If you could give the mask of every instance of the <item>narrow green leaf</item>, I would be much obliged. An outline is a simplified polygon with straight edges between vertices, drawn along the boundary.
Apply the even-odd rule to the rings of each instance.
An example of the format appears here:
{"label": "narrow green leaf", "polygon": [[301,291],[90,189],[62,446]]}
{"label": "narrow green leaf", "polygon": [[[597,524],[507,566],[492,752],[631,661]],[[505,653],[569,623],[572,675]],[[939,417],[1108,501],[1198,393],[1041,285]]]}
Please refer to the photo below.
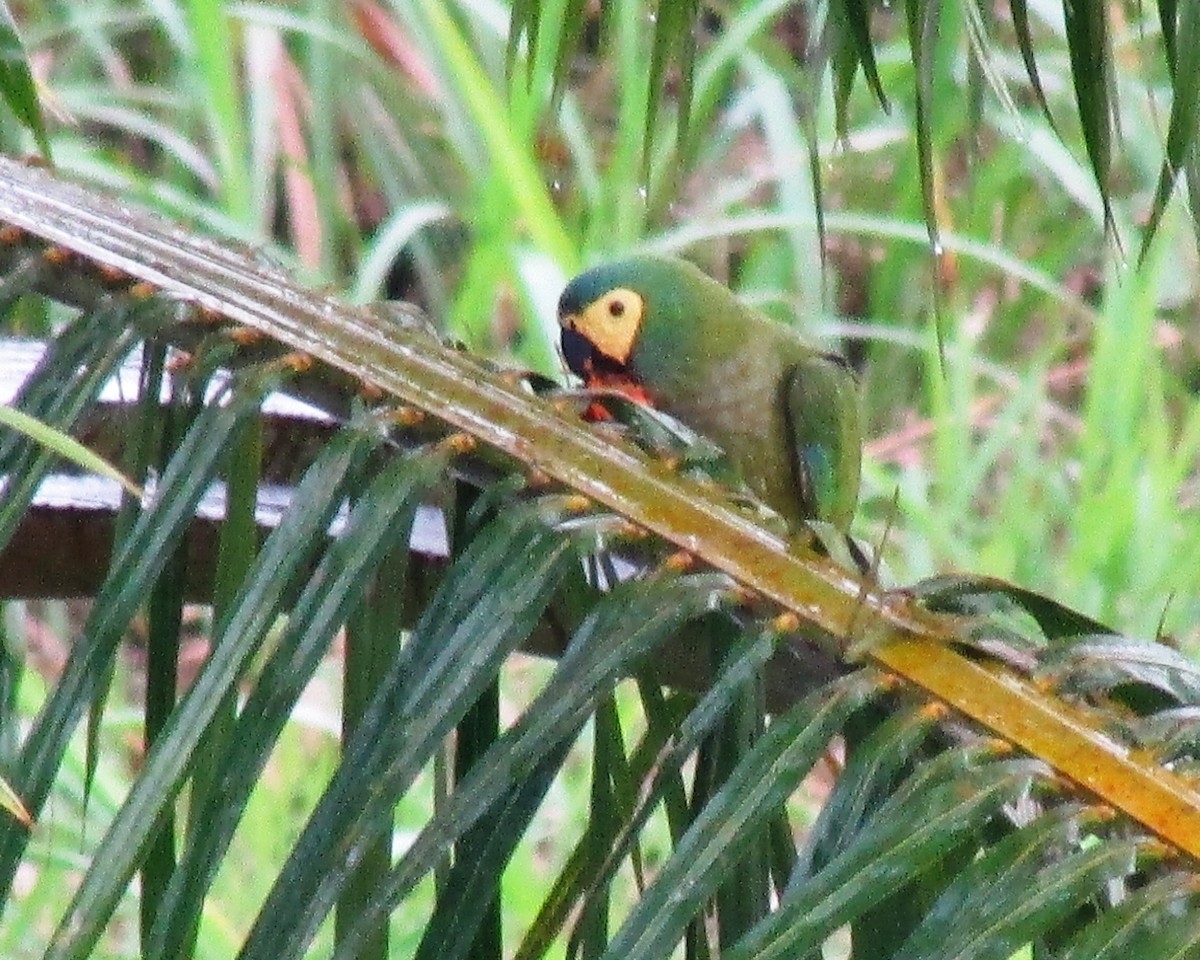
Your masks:
{"label": "narrow green leaf", "polygon": [[[147,654],[144,717],[144,739],[149,750],[160,737],[175,705],[187,570],[187,547],[182,542],[174,550],[152,588],[147,605]],[[142,860],[140,872],[139,929],[142,943],[147,942],[150,930],[159,911],[162,894],[175,866],[175,811],[166,807],[158,816]],[[168,410],[158,469],[165,473],[171,452],[176,449],[203,409],[201,400],[206,383],[201,381],[195,394],[190,395],[186,384],[179,384]],[[93,706],[94,730],[99,730],[98,707]]]}
{"label": "narrow green leaf", "polygon": [[[879,77],[874,54],[874,45],[871,39],[870,11],[866,0],[840,0],[844,13],[844,21],[853,44],[856,59],[862,66],[865,79],[876,97],[882,110],[886,113],[890,113],[890,105],[885,94]],[[914,0],[908,0],[910,6]]]}
{"label": "narrow green leaf", "polygon": [[107,477],[119,483],[130,495],[140,499],[144,494],[141,488],[109,462],[69,435],[52,427],[9,406],[0,404],[0,424],[22,433],[50,451],[78,465],[86,471]]}
{"label": "narrow green leaf", "polygon": [[840,927],[958,847],[959,843],[1008,804],[1027,792],[1030,782],[1042,769],[1032,761],[981,762],[987,751],[976,749],[952,751],[923,766],[885,806],[850,846],[818,873],[788,891],[778,909],[729,952],[727,960],[769,960],[806,955]]}
{"label": "narrow green leaf", "polygon": [[0,94],[16,117],[32,134],[41,153],[48,162],[51,158],[51,148],[46,132],[35,85],[14,19],[6,1],[0,3]]}
{"label": "narrow green leaf", "polygon": [[[1047,863],[1046,851],[1060,849],[1077,838],[1081,828],[1079,807],[1066,804],[1042,816],[1000,841],[966,868],[936,902],[922,924],[898,953],[895,960],[1007,960],[1025,943],[1037,940],[1073,911],[1079,900],[1093,895],[1108,881],[1125,877],[1132,867],[1137,841],[1102,842]],[[971,924],[963,924],[963,917],[973,918]]]}
{"label": "narrow green leaf", "polygon": [[1080,930],[1071,940],[1059,960],[1124,960],[1135,957],[1139,960],[1176,960],[1193,955],[1200,947],[1200,913],[1197,909],[1194,873],[1172,873],[1128,895],[1117,906],[1104,912],[1099,919]]}
{"label": "narrow green leaf", "polygon": [[[614,696],[610,691],[595,706],[593,721],[594,740],[590,795],[587,816],[588,827],[583,841],[585,860],[592,862],[602,859],[618,828],[618,817],[612,771],[617,762],[616,754],[624,749],[616,744],[618,724]],[[586,957],[598,956],[607,942],[609,933],[611,890],[608,886],[593,890],[590,899],[594,908],[580,918],[572,932],[569,950],[571,954]]]}
{"label": "narrow green leaf", "polygon": [[[492,681],[505,656],[533,630],[555,587],[575,557],[572,542],[547,530],[544,519],[535,508],[505,513],[479,535],[450,571],[414,632],[414,636],[385,678],[342,762],[278,878],[243,947],[240,960],[277,960],[299,956],[332,906],[348,876],[348,868],[388,825],[391,806],[430,758],[482,688]],[[369,926],[375,917],[364,910],[361,923]]]}
{"label": "narrow green leaf", "polygon": [[[288,522],[276,529],[263,552],[250,587],[215,642],[210,658],[146,759],[145,767],[103,840],[45,956],[61,958],[89,956],[116,903],[137,866],[144,847],[159,816],[181,789],[189,761],[243,667],[279,614],[280,602],[297,570],[312,556],[311,541],[324,535],[340,501],[339,495],[346,473],[372,443],[372,438],[346,429],[334,437],[298,488]],[[228,424],[217,419],[230,407],[208,407],[175,456],[163,480],[164,497],[172,475],[202,467],[207,461],[192,458],[198,434],[211,435],[223,453],[232,433],[243,426],[236,417]],[[157,933],[170,915],[174,891],[169,889],[163,899],[163,909],[144,951],[147,956],[157,956]],[[130,540],[132,550],[146,521],[140,522]],[[258,413],[246,390],[248,413]],[[211,807],[221,808],[223,798],[215,795]]]}
{"label": "narrow green leaf", "polygon": [[[609,794],[611,814],[618,826],[629,821],[638,799],[638,787],[633,777],[630,759],[626,754],[625,745],[626,734],[623,730],[615,692],[600,701],[595,712],[598,746],[602,743],[606,770],[611,786]],[[639,890],[644,889],[646,882],[646,875],[639,847],[635,844],[630,851],[635,884]],[[607,853],[612,849],[612,835],[602,852]]]}
{"label": "narrow green leaf", "polygon": [[513,70],[522,37],[526,39],[528,65],[531,71],[536,58],[541,19],[541,3],[537,0],[512,0],[510,11],[510,20],[505,59],[505,75],[508,83],[512,84]]}
{"label": "narrow green leaf", "polygon": [[1004,610],[1010,601],[1034,618],[1047,639],[1058,641],[1075,636],[1112,633],[1111,629],[1098,621],[1077,612],[1044,595],[993,577],[948,575],[928,578],[913,586],[914,593],[933,610],[978,615]]}
{"label": "narrow green leaf", "polygon": [[[439,904],[458,895],[460,886],[468,886],[463,874],[470,876],[473,910],[470,918],[462,915],[458,950],[480,958],[502,956],[501,871],[558,768],[556,764],[543,773],[540,783],[524,784],[532,789],[527,791],[518,786],[498,817],[478,824],[462,836],[454,846],[453,859],[456,866],[474,865],[475,869],[458,869],[448,877],[444,889],[448,895]],[[455,729],[454,778],[456,785],[465,779],[500,735],[500,687],[498,678],[485,688]],[[379,884],[385,883],[391,863],[390,853],[378,879]],[[442,953],[435,945],[426,956],[436,958]],[[380,918],[376,925],[387,930],[386,918]],[[362,902],[366,910],[371,898],[369,894]],[[452,917],[459,915],[462,904],[460,900],[459,909],[451,913]],[[472,926],[468,937],[466,928],[467,922]]]}
{"label": "narrow green leaf", "polygon": [[1035,98],[1052,129],[1057,130],[1043,87],[1035,56],[1035,48],[1031,32],[1028,9],[1028,0],[1010,0],[1010,11],[1017,42]]}
{"label": "narrow green leaf", "polygon": [[552,91],[549,109],[550,116],[556,116],[560,109],[562,99],[567,89],[571,73],[571,66],[583,31],[588,13],[586,0],[567,0],[566,7],[562,15],[559,27],[551,87]]}
{"label": "narrow green leaf", "polygon": [[[111,304],[81,318],[57,338],[22,387],[13,405],[21,412],[60,431],[67,431],[92,403],[112,373],[133,347],[137,337],[137,316],[144,318],[162,314],[158,304],[139,311],[124,304]],[[13,433],[0,438],[0,474],[8,476],[0,501],[0,545],[6,543],[22,519],[39,485],[53,463],[53,454],[44,446],[31,442],[22,434]]]}
{"label": "narrow green leaf", "polygon": [[677,127],[676,148],[680,157],[686,155],[685,146],[690,138],[692,106],[696,74],[696,64],[698,53],[698,39],[700,31],[698,2],[693,12],[693,21],[685,30],[679,55],[679,65],[680,77],[676,123]]}
{"label": "narrow green leaf", "polygon": [[[576,633],[549,682],[518,723],[508,730],[440,812],[432,819],[397,864],[372,909],[379,914],[387,914],[436,863],[445,847],[491,811],[517,781],[562,743],[572,740],[591,712],[596,698],[611,688],[619,677],[634,671],[654,647],[676,631],[681,625],[711,609],[715,599],[723,595],[727,585],[723,578],[700,575],[653,583],[627,582],[619,585],[594,608],[591,614]],[[336,955],[337,960],[348,960],[353,954],[349,944]]]}
{"label": "narrow green leaf", "polygon": [[[933,134],[931,114],[934,102],[933,87],[936,45],[938,40],[941,0],[906,0],[907,27],[914,74],[915,130],[924,219],[935,271],[944,251],[938,214],[932,138]],[[945,371],[945,337],[940,283],[935,282],[933,308],[940,368]]]}
{"label": "narrow green leaf", "polygon": [[846,14],[842,4],[834,3],[829,13],[826,44],[831,47],[830,57],[835,115],[835,127],[838,138],[845,140],[849,132],[849,99],[852,93],[859,64],[859,56],[846,19]]}
{"label": "narrow green leaf", "polygon": [[[642,182],[648,182],[650,161],[660,111],[667,69],[679,51],[689,75],[692,71],[689,64],[694,63],[695,44],[693,31],[696,27],[699,8],[698,0],[659,0],[656,10],[651,55],[648,91],[643,136]],[[685,137],[684,121],[686,116],[681,105],[678,135],[681,140]],[[690,80],[689,89],[680,91],[680,105],[691,99]]]}
{"label": "narrow green leaf", "polygon": [[719,884],[725,868],[738,857],[740,843],[768,820],[774,809],[788,797],[818,759],[832,736],[840,730],[846,718],[877,692],[875,680],[860,672],[809,697],[771,725],[712,801],[703,808],[655,880],[635,907],[609,946],[604,960],[644,960],[664,956],[680,941],[687,926]]}
{"label": "narrow green leaf", "polygon": [[189,21],[195,77],[204,92],[199,102],[208,112],[208,123],[221,177],[221,204],[231,217],[244,222],[254,214],[246,138],[246,128],[238,74],[237,59],[240,43],[230,24],[232,16],[227,4],[208,0],[189,0],[184,6]]}
{"label": "narrow green leaf", "polygon": [[[633,848],[628,846],[663,795],[662,782],[667,782],[666,792],[673,795],[665,805],[673,843],[686,831],[686,798],[681,777],[666,769],[669,759],[659,757],[682,724],[681,695],[668,701],[656,682],[639,683],[649,728],[636,749],[630,766],[633,782],[643,782],[657,769],[655,781],[640,798],[632,813],[622,821],[620,834],[602,862],[591,856],[591,845],[586,835],[578,842],[542,903],[539,913],[513,956],[513,960],[532,960],[545,954],[560,937],[577,903],[590,891],[605,888],[619,865]],[[773,645],[767,640],[762,662],[768,657]],[[597,897],[586,900],[585,908],[593,910]]]}
{"label": "narrow green leaf", "polygon": [[767,30],[773,21],[789,4],[790,0],[763,0],[738,9],[699,57],[695,67],[694,88],[689,115],[689,123],[703,125],[713,121],[727,89],[726,84],[732,70],[748,48],[753,46],[758,36]]}
{"label": "narrow green leaf", "polygon": [[463,960],[470,955],[500,957],[499,949],[491,953],[471,953],[473,946],[477,946],[477,933],[494,903],[493,896],[504,868],[567,756],[569,744],[563,744],[545,755],[528,775],[515,784],[508,795],[496,803],[489,818],[475,832],[471,856],[457,859],[446,885],[447,895],[439,899],[434,913],[426,927],[414,960]]}
{"label": "narrow green leaf", "polygon": [[915,752],[928,737],[935,721],[927,712],[911,710],[893,715],[854,750],[810,832],[801,857],[802,868],[791,880],[794,885],[822,869],[850,846],[882,805],[893,795],[906,765],[912,763]]}
{"label": "narrow green leaf", "polygon": [[[769,829],[781,813],[787,817],[781,800],[773,810],[767,810],[758,829],[747,832],[741,843],[736,863],[716,892],[717,947],[721,950],[733,943],[764,916],[769,908],[770,884]],[[765,722],[765,693],[760,675],[734,698],[731,707],[702,747],[701,761],[709,749],[713,753],[712,783],[693,789],[693,808],[702,809],[712,788],[722,788],[735,776],[739,765],[744,761],[762,735]],[[713,621],[711,617],[704,620],[703,627],[712,624],[710,648],[718,662],[722,663],[732,655],[737,635],[731,624]]]}
{"label": "narrow green leaf", "polygon": [[[188,435],[160,483],[159,494],[121,546],[79,640],[75,644],[64,673],[26,741],[18,765],[19,773],[15,785],[33,812],[39,811],[47,796],[75,724],[92,699],[96,687],[106,673],[128,623],[184,533],[227,448],[229,437],[244,417],[254,415],[268,383],[261,378],[242,377],[228,404],[209,406]],[[0,831],[0,890],[8,891],[27,839],[10,831]]]}
{"label": "narrow green leaf", "polygon": [[[374,581],[363,603],[351,616],[346,628],[343,659],[342,742],[349,742],[360,726],[364,712],[374,696],[391,663],[401,655],[411,566],[409,562],[409,540],[398,536],[385,554],[374,573]],[[364,854],[337,903],[335,918],[335,942],[341,942],[356,922],[361,910],[386,875],[391,865],[391,838],[384,836]],[[355,960],[387,960],[389,933],[388,924],[378,923]],[[461,739],[457,744],[458,750],[464,749]]]}
{"label": "narrow green leaf", "polygon": [[1197,150],[1197,132],[1200,125],[1200,3],[1184,3],[1179,15],[1176,54],[1174,61],[1172,105],[1168,128],[1165,154],[1142,243],[1139,259],[1144,261],[1178,177],[1189,159]]}
{"label": "narrow green leaf", "polygon": [[[250,578],[260,546],[256,514],[264,445],[264,425],[262,419],[254,419],[243,426],[235,440],[226,465],[226,502],[213,589],[212,616],[215,642],[208,661],[219,660],[224,654],[220,643],[224,629],[243,593],[250,586]],[[212,791],[218,778],[222,759],[226,756],[236,718],[238,693],[235,686],[221,695],[201,742],[195,749],[187,807],[188,811],[185,846],[194,846],[205,829],[202,813],[212,803]],[[202,904],[194,904],[195,911],[174,921],[183,929],[199,930]],[[175,955],[181,957],[194,955],[194,937],[189,942],[185,934],[175,946]],[[151,930],[151,937],[143,941],[146,956],[154,935]],[[260,603],[260,614],[266,607]]]}
{"label": "narrow green leaf", "polygon": [[1158,7],[1165,57],[1169,73],[1174,80],[1177,75],[1178,49],[1177,32],[1177,0],[1158,0]]}
{"label": "narrow green leaf", "polygon": [[586,895],[589,890],[610,884],[620,865],[631,853],[641,830],[659,804],[666,806],[673,841],[677,844],[688,828],[688,814],[681,774],[686,764],[750,685],[756,682],[759,672],[774,652],[779,637],[769,630],[747,634],[724,661],[713,684],[701,700],[675,729],[662,732],[669,740],[669,749],[653,763],[654,777],[641,794],[636,807],[623,824],[605,857],[600,861],[586,865],[568,904],[581,903],[585,914],[599,908]]}
{"label": "narrow green leaf", "polygon": [[1039,665],[1040,676],[1065,690],[1089,694],[1101,694],[1121,699],[1130,692],[1119,689],[1134,684],[1160,692],[1178,705],[1200,705],[1200,663],[1166,645],[1142,642],[1118,635],[1097,635],[1075,639],[1071,644],[1053,647]]}
{"label": "narrow green leaf", "polygon": [[[807,106],[796,107],[795,82],[783,72],[773,69],[761,58],[748,52],[739,63],[747,75],[759,106],[766,143],[776,175],[776,188],[779,206],[794,218],[794,225],[786,232],[791,250],[788,281],[795,305],[796,323],[803,324],[805,318],[819,315],[825,298],[825,287],[821,265],[825,256],[823,239],[824,219],[819,207],[820,184],[820,161],[815,124]],[[800,161],[801,156],[807,156],[809,163],[806,171]]]}
{"label": "narrow green leaf", "polygon": [[478,126],[492,162],[511,190],[517,207],[534,241],[563,267],[569,270],[575,266],[575,246],[567,234],[526,143],[518,142],[517,133],[504,119],[507,112],[489,77],[466,42],[448,9],[433,0],[423,0],[419,5],[450,67],[462,98]]}
{"label": "narrow green leaf", "polygon": [[1074,88],[1089,161],[1100,188],[1104,208],[1106,229],[1114,227],[1109,186],[1113,106],[1110,102],[1109,62],[1112,54],[1108,32],[1108,20],[1104,0],[1063,0],[1066,35],[1071,63]]}
{"label": "narrow green leaf", "polygon": [[[440,458],[416,456],[394,462],[377,476],[351,514],[346,526],[310,574],[313,556],[325,543],[325,533],[351,478],[362,468],[364,455],[375,447],[375,438],[344,429],[305,476],[289,512],[290,522],[282,524],[267,542],[236,608],[218,635],[213,653],[181,708],[174,728],[180,741],[175,752],[195,751],[198,741],[189,731],[217,714],[214,698],[225,698],[265,639],[276,618],[288,608],[288,622],[259,676],[258,682],[230,730],[207,803],[197,814],[187,848],[165,894],[163,916],[153,930],[147,957],[174,957],[193,933],[206,893],[216,873],[261,770],[302,689],[325,654],[333,634],[357,606],[381,555],[406,538],[419,498],[442,467]],[[179,761],[169,771],[164,760],[161,790],[175,791],[185,770]],[[292,599],[297,577],[309,577],[300,597]],[[195,711],[195,721],[184,726],[188,711]]]}
{"label": "narrow green leaf", "polygon": [[934,46],[937,42],[940,0],[906,0],[908,38],[913,61],[916,140],[924,213],[930,244],[936,257],[941,251],[940,230],[937,213],[933,161],[931,113],[933,97],[933,72],[935,64]]}
{"label": "narrow green leaf", "polygon": [[[161,476],[165,425],[171,415],[162,401],[166,384],[167,345],[157,340],[145,340],[142,345],[138,376],[134,423],[122,452],[126,472],[136,477],[149,476],[152,467]],[[117,668],[117,658],[113,657],[95,687],[88,709],[85,728],[84,806],[91,792],[100,758],[100,742],[103,717]],[[142,501],[123,495],[114,526],[113,543],[119,545],[125,542],[142,511]]]}
{"label": "narrow green leaf", "polygon": [[982,86],[979,82],[981,74],[1001,105],[1011,118],[1020,123],[1021,119],[1016,105],[1009,91],[1004,69],[998,61],[994,45],[990,39],[986,18],[990,18],[990,6],[985,9],[978,0],[960,0],[970,51],[968,67],[968,96],[972,102],[969,108],[971,112],[969,130],[971,137],[977,136],[981,120],[978,115],[982,108],[978,102],[982,96]]}

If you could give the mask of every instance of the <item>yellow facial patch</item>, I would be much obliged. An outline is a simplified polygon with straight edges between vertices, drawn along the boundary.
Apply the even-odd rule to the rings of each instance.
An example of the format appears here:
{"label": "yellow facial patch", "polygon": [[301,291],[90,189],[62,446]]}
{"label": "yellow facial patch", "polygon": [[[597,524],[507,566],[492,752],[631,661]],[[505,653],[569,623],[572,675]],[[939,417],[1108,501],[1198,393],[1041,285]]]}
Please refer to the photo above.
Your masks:
{"label": "yellow facial patch", "polygon": [[638,293],[626,288],[616,288],[598,298],[577,314],[569,314],[561,318],[561,324],[581,334],[604,356],[621,364],[627,364],[635,343],[644,315],[644,300]]}

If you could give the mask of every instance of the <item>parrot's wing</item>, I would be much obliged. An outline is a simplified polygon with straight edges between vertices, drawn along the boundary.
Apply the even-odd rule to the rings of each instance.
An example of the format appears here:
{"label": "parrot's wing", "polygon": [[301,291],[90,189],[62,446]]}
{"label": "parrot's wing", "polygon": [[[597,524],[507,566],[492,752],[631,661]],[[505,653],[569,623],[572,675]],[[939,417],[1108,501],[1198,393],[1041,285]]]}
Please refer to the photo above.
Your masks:
{"label": "parrot's wing", "polygon": [[817,354],[796,364],[786,372],[784,386],[784,403],[793,475],[804,515],[830,521],[841,530],[848,527],[857,503],[861,461],[861,442],[857,385],[853,374],[839,356]]}

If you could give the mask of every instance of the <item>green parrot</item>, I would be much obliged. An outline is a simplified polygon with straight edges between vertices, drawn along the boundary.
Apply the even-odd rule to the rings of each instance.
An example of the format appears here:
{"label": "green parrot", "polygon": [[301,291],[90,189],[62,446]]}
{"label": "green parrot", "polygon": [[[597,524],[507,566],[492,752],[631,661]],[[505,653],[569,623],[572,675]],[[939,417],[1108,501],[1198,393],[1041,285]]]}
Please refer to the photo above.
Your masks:
{"label": "green parrot", "polygon": [[600,266],[573,278],[562,294],[558,306],[562,352],[569,368],[590,387],[613,388],[662,410],[719,444],[753,492],[792,524],[812,518],[827,521],[845,532],[857,505],[861,452],[858,400],[855,377],[842,357],[815,349],[791,329],[742,304],[731,291],[685,260],[644,256]]}

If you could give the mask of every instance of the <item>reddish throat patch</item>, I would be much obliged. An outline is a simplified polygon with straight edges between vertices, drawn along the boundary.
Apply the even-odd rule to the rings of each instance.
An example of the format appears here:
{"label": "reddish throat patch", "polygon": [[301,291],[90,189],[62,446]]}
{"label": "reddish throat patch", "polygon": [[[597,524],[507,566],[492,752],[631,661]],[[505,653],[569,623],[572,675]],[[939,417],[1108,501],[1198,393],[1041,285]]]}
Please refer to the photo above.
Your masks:
{"label": "reddish throat patch", "polygon": [[[619,393],[635,403],[653,408],[655,404],[649,392],[636,380],[627,374],[609,371],[605,372],[588,369],[585,384],[588,389],[609,391]],[[604,405],[602,398],[591,402],[583,414],[584,419],[590,422],[603,422],[615,419],[613,415]]]}

